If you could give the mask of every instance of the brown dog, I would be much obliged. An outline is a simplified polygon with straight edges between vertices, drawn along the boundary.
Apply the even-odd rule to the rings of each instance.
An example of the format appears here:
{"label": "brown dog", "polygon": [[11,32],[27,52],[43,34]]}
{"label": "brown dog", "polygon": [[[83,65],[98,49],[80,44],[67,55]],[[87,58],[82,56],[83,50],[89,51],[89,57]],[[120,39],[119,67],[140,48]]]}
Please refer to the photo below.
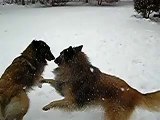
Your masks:
{"label": "brown dog", "polygon": [[130,117],[136,106],[137,107],[142,107],[149,110],[158,111],[160,110],[160,91],[155,92],[153,93],[143,94],[132,88],[123,80],[117,77],[103,73],[97,68],[91,65],[91,64],[88,60],[87,56],[82,52],[81,53],[82,46],[77,47],[70,47],[64,50],[60,54],[60,56],[55,59],[55,63],[59,65],[54,71],[55,76],[55,80],[48,80],[50,81],[45,80],[42,82],[47,82],[54,86],[59,93],[64,96],[64,99],[52,102],[44,107],[42,109],[46,111],[52,108],[57,108],[65,110],[78,110],[86,107],[90,105],[98,105],[102,106],[105,112],[105,120],[129,120]]}
{"label": "brown dog", "polygon": [[44,68],[47,64],[47,63],[46,59],[50,61],[54,59],[54,57],[51,52],[49,47],[45,42],[41,41],[37,41],[33,40],[31,43],[24,51],[20,56],[14,59],[12,63],[5,71],[1,77],[0,84],[0,120],[22,120],[24,115],[27,113],[29,106],[29,99],[26,93],[26,92],[39,82],[40,79],[42,78],[41,75],[44,70]]}

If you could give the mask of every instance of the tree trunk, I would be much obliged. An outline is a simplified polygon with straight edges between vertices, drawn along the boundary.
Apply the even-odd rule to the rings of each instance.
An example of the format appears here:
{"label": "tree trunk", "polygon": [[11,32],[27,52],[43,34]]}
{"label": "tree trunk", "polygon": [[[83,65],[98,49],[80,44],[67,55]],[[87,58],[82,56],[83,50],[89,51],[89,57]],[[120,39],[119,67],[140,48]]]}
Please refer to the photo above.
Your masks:
{"label": "tree trunk", "polygon": [[22,5],[25,5],[25,0],[22,0]]}

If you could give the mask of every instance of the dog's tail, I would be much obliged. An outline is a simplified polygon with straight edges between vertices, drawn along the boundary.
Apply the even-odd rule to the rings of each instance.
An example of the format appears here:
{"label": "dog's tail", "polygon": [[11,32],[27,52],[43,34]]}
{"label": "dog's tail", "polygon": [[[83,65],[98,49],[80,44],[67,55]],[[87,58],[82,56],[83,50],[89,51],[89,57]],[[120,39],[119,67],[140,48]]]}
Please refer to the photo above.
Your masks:
{"label": "dog's tail", "polygon": [[160,91],[156,91],[156,92],[144,94],[143,95],[141,103],[141,107],[142,107],[150,111],[158,111],[156,112],[160,111]]}

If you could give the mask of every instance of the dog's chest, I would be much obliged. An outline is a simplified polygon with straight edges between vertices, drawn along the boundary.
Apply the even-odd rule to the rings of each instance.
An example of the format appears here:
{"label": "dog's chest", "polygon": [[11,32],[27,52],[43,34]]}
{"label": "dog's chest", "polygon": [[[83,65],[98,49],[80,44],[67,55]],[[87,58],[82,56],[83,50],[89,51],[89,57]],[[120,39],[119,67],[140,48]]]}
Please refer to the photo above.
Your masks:
{"label": "dog's chest", "polygon": [[59,67],[57,68],[52,72],[55,74],[55,80],[58,81],[64,81],[65,82],[70,80],[71,76],[71,74],[69,70],[64,68]]}

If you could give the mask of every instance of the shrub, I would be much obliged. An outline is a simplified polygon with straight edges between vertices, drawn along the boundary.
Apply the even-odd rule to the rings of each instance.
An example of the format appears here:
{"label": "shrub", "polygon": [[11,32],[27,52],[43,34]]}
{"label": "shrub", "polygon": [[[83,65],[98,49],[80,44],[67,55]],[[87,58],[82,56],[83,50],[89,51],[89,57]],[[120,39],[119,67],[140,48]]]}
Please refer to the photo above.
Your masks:
{"label": "shrub", "polygon": [[153,12],[158,12],[160,8],[160,0],[134,0],[134,9],[139,13],[145,18],[149,18],[150,14]]}

